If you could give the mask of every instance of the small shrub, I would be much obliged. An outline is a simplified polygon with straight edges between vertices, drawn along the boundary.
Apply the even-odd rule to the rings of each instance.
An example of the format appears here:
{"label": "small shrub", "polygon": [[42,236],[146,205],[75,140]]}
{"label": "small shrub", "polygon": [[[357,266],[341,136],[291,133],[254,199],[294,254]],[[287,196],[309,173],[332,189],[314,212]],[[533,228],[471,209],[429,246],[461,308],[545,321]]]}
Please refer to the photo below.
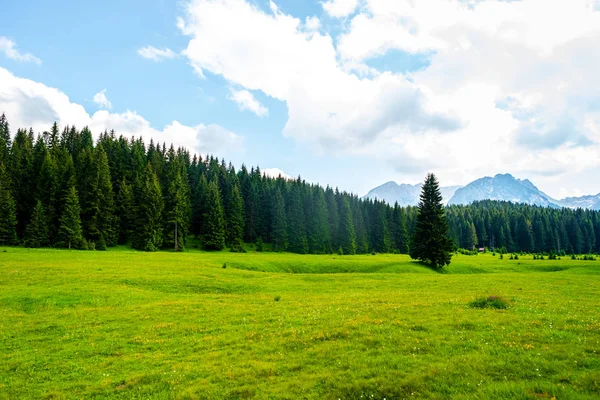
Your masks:
{"label": "small shrub", "polygon": [[281,298],[281,297],[280,295],[276,295],[274,298],[275,303],[276,302],[279,302]]}
{"label": "small shrub", "polygon": [[514,260],[519,260],[519,258],[518,254],[515,254],[514,256]]}
{"label": "small shrub", "polygon": [[256,241],[256,251],[259,252],[263,252],[264,248],[264,244],[262,238],[259,237]]}
{"label": "small shrub", "polygon": [[504,259],[504,254],[501,253],[500,255],[500,259]]}
{"label": "small shrub", "polygon": [[575,254],[572,254],[571,256],[571,260],[577,260],[577,256],[576,258]]}
{"label": "small shrub", "polygon": [[222,267],[223,269],[227,268],[227,264],[225,262]]}
{"label": "small shrub", "polygon": [[505,309],[509,308],[509,304],[506,300],[499,296],[491,295],[492,296],[478,298],[468,304],[470,307],[483,309],[484,308]]}
{"label": "small shrub", "polygon": [[340,246],[337,253],[339,255],[343,255],[344,253],[342,247]]}
{"label": "small shrub", "polygon": [[375,256],[377,254],[375,253],[377,252],[373,251],[372,250],[371,255]]}

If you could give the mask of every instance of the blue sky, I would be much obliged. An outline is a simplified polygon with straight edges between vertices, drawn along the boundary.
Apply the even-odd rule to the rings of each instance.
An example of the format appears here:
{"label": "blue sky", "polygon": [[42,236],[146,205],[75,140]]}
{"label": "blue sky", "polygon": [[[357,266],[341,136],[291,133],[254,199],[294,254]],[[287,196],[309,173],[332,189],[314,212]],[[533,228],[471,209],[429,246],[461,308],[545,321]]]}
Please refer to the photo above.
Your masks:
{"label": "blue sky", "polygon": [[[236,164],[257,165],[361,194],[388,180],[417,183],[429,170],[438,174],[443,185],[464,184],[481,176],[507,172],[530,179],[554,197],[600,192],[600,187],[581,177],[600,171],[600,115],[594,104],[598,104],[598,45],[600,14],[592,0],[557,1],[549,5],[538,0],[502,1],[425,0],[421,2],[376,0],[276,1],[255,0],[115,1],[94,2],[33,0],[5,5],[0,20],[0,112],[5,112],[13,125],[33,126],[39,131],[56,119],[62,124],[87,124],[97,131],[112,128],[127,135],[136,134],[182,144],[202,153],[209,151]],[[102,92],[108,102],[94,102]],[[536,17],[542,12],[547,16],[542,22]]]}

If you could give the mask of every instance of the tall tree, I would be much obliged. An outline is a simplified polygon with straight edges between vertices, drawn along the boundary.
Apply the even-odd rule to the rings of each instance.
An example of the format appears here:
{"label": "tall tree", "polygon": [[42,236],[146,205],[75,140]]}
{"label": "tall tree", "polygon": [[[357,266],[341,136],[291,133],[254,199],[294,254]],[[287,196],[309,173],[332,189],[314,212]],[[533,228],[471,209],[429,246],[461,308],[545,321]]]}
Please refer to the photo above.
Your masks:
{"label": "tall tree", "polygon": [[419,203],[414,237],[410,252],[411,258],[420,260],[430,265],[435,268],[439,268],[450,264],[451,258],[452,245],[451,241],[448,237],[448,227],[442,202],[442,197],[438,182],[433,174],[428,174],[424,183]]}
{"label": "tall tree", "polygon": [[287,226],[285,206],[282,194],[279,188],[274,188],[274,199],[273,206],[271,210],[272,214],[272,243],[275,251],[285,251],[287,246]]}
{"label": "tall tree", "polygon": [[77,193],[75,187],[71,187],[65,199],[65,205],[63,213],[60,220],[60,226],[58,234],[59,246],[70,248],[80,248],[84,242],[82,233],[81,214],[81,210]]}
{"label": "tall tree", "polygon": [[142,176],[138,180],[136,187],[136,197],[134,227],[132,238],[132,247],[139,250],[150,251],[156,251],[163,245],[163,235],[162,214],[164,207],[164,202],[160,185],[157,177],[149,161]]}
{"label": "tall tree", "polygon": [[[0,245],[11,245],[17,243],[17,236],[16,227],[17,223],[16,210],[16,204],[11,194],[9,184],[10,180],[9,179],[2,161],[0,161]],[[0,122],[0,130],[1,128],[1,120]]]}
{"label": "tall tree", "polygon": [[209,184],[206,196],[206,206],[204,218],[204,247],[209,250],[222,250],[225,246],[225,221],[224,214],[219,187],[216,180],[212,180]]}
{"label": "tall tree", "polygon": [[32,212],[30,221],[27,227],[25,237],[25,243],[27,247],[43,247],[49,245],[48,232],[48,227],[47,220],[43,204],[38,200]]}
{"label": "tall tree", "polygon": [[132,186],[123,178],[119,186],[119,191],[117,197],[116,203],[117,219],[118,217],[119,234],[118,243],[125,244],[130,239],[133,222],[135,220],[132,214],[134,213],[134,198]]}
{"label": "tall tree", "polygon": [[236,183],[232,189],[230,205],[230,211],[228,229],[228,239],[231,251],[234,252],[243,252],[244,250],[243,244],[244,226],[244,218],[243,211],[244,209],[242,196],[238,186]]}
{"label": "tall tree", "polygon": [[170,180],[165,200],[165,244],[177,251],[183,251],[185,248],[187,235],[190,223],[191,213],[191,208],[189,190],[187,184],[182,177],[182,170],[176,170],[173,174],[173,178]]}
{"label": "tall tree", "polygon": [[356,254],[356,237],[354,228],[353,223],[353,219],[351,211],[350,205],[347,198],[343,198],[342,203],[340,215],[340,227],[339,231],[341,244],[344,254],[352,255]]}

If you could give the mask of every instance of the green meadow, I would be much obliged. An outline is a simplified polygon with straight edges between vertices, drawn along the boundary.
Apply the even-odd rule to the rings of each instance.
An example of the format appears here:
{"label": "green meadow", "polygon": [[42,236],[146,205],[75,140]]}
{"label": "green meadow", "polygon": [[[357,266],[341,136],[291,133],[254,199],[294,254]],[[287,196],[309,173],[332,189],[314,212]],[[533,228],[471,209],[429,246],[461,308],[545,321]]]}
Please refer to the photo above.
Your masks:
{"label": "green meadow", "polygon": [[[519,260],[500,259],[491,255],[457,256],[441,273],[420,265],[404,255],[322,256],[267,253],[190,252],[139,253],[121,247],[104,252],[11,248],[0,248],[0,399],[68,399],[72,398],[173,399],[483,399],[600,399],[600,260],[533,260],[526,255]],[[508,301],[508,309],[473,308],[468,303],[494,294]]]}

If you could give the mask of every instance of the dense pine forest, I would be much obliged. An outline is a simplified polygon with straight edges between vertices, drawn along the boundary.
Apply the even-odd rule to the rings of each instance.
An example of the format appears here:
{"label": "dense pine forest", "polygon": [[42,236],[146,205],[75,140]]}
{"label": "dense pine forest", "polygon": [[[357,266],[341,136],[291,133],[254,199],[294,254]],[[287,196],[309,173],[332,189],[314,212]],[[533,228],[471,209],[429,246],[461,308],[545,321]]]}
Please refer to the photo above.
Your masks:
{"label": "dense pine forest", "polygon": [[[150,251],[161,249],[183,250],[193,242],[208,250],[244,251],[248,244],[254,244],[254,249],[320,254],[334,252],[344,254],[375,252],[408,253],[416,219],[416,208],[391,206],[384,202],[359,199],[356,195],[307,183],[300,178],[294,180],[266,177],[258,167],[237,169],[211,156],[204,158],[185,149],[116,135],[114,131],[102,133],[95,144],[90,129],[69,127],[60,130],[56,123],[46,132],[36,135],[33,130],[17,129],[13,136],[8,122],[3,114],[0,118],[0,245],[24,245],[30,247],[57,247],[102,250],[118,244],[129,244],[136,249]],[[451,237],[456,248],[488,247],[513,252],[593,253],[600,251],[600,213],[595,211],[545,208],[504,202],[484,201],[467,206],[453,206],[445,208]]]}

